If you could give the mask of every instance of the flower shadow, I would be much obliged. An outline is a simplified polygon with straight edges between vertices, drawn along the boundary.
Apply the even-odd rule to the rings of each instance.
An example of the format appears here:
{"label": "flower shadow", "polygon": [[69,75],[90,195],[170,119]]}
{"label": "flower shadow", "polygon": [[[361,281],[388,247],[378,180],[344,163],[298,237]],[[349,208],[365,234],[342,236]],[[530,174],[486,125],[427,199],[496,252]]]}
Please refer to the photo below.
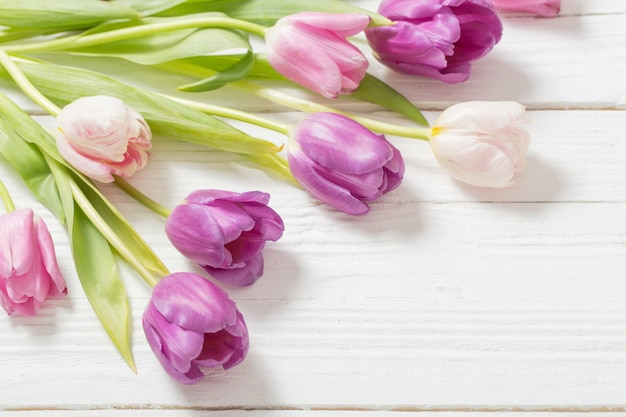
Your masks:
{"label": "flower shadow", "polygon": [[507,203],[540,203],[544,202],[557,201],[562,185],[557,172],[549,161],[535,154],[528,154],[526,161],[526,167],[517,179],[515,184],[509,188],[499,189],[478,188],[459,183],[459,188],[468,196],[478,202]]}

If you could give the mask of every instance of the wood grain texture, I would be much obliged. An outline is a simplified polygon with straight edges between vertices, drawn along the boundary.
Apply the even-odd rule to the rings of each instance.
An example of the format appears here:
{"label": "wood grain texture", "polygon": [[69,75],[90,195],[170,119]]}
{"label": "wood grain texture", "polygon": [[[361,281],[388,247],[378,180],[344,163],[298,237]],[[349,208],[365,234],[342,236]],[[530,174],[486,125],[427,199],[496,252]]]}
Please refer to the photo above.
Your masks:
{"label": "wood grain texture", "polygon": [[[170,208],[196,188],[261,189],[272,194],[271,205],[285,218],[285,237],[266,247],[266,275],[250,288],[227,289],[247,318],[252,347],[245,363],[227,372],[214,371],[196,386],[181,386],[166,376],[146,344],[139,321],[151,292],[131,270],[122,266],[131,304],[134,325],[133,350],[139,371],[135,376],[120,358],[96,320],[76,278],[65,230],[30,194],[5,164],[0,164],[0,175],[19,206],[31,206],[46,220],[55,239],[61,269],[68,279],[69,298],[50,301],[36,319],[0,317],[0,416],[94,416],[339,417],[402,416],[437,417],[483,416],[511,412],[521,417],[626,415],[626,196],[626,47],[626,2],[619,0],[563,0],[563,15],[555,19],[506,16],[504,40],[491,55],[475,64],[472,79],[462,85],[446,86],[430,81],[389,74],[375,63],[373,69],[424,107],[438,111],[452,102],[479,99],[517,100],[530,107],[532,141],[527,167],[513,187],[503,190],[472,189],[451,179],[437,165],[426,142],[389,137],[402,152],[408,167],[403,186],[373,204],[371,214],[358,219],[336,212],[299,190],[233,156],[188,144],[155,139],[155,151],[150,166],[133,177],[132,184]],[[163,220],[139,206],[114,186],[101,187],[171,269],[201,271],[172,249],[163,231]],[[274,120],[293,124],[304,116],[255,100],[246,100],[246,107]],[[341,107],[359,110],[383,121],[402,122],[397,116],[343,99]],[[154,82],[154,74],[124,73],[138,68],[126,67],[116,70],[128,80]],[[281,144],[282,136],[236,123],[238,127]],[[235,93],[219,94],[225,105],[242,99]],[[351,2],[375,9],[376,1],[360,0]],[[37,117],[44,126],[55,127],[51,117]],[[182,80],[172,76],[162,83],[168,88]],[[427,118],[434,121],[439,112],[427,111]],[[23,108],[39,113],[22,98]],[[217,94],[205,94],[201,99],[216,100]]]}

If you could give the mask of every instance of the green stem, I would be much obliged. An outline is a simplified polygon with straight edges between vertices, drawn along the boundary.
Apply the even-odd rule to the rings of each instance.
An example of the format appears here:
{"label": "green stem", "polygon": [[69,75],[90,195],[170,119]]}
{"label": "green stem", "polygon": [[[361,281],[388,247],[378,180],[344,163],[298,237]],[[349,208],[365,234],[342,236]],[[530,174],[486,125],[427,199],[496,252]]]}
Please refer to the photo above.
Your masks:
{"label": "green stem", "polygon": [[224,17],[215,18],[200,18],[145,24],[121,29],[106,31],[101,33],[72,35],[42,42],[8,45],[3,48],[9,52],[51,52],[70,48],[74,49],[87,47],[152,35],[164,32],[188,29],[194,29],[206,27],[242,30],[259,36],[264,37],[267,27],[243,20]]}
{"label": "green stem", "polygon": [[274,131],[287,135],[288,135],[290,128],[289,126],[260,117],[249,113],[226,107],[209,104],[175,97],[169,95],[161,94],[161,96],[166,98],[211,115],[223,117],[248,123]]}
{"label": "green stem", "polygon": [[94,225],[107,240],[118,252],[138,273],[145,281],[149,286],[154,287],[160,279],[156,277],[132,254],[128,247],[111,228],[105,220],[100,215],[80,188],[73,180],[70,180],[70,186],[74,199]]}
{"label": "green stem", "polygon": [[326,112],[331,112],[341,114],[356,121],[369,129],[383,133],[398,136],[423,140],[428,140],[431,133],[431,128],[415,127],[408,127],[379,121],[339,110],[335,108],[292,96],[278,90],[263,86],[247,81],[237,81],[229,84],[229,86],[241,91],[253,94],[265,99],[285,106],[294,109],[309,113]]}
{"label": "green stem", "polygon": [[2,201],[5,207],[5,209],[7,213],[11,212],[15,210],[15,206],[6,187],[4,183],[0,180],[0,198]]}
{"label": "green stem", "polygon": [[0,63],[5,69],[25,95],[27,96],[44,109],[45,111],[54,116],[58,115],[61,111],[61,109],[53,103],[38,90],[18,67],[10,56],[5,52],[4,48],[0,48]]}
{"label": "green stem", "polygon": [[133,186],[127,181],[119,176],[115,176],[114,183],[131,197],[152,211],[166,218],[171,214],[171,210],[158,203],[147,196]]}

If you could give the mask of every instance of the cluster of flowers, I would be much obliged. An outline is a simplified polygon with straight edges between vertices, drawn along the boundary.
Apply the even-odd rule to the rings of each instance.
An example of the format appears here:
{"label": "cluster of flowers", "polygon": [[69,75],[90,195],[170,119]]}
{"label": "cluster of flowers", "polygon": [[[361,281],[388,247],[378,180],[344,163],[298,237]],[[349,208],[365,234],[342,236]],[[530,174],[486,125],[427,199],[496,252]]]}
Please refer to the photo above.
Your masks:
{"label": "cluster of flowers", "polygon": [[[383,0],[378,11],[393,23],[373,26],[367,13],[331,14],[307,11],[282,17],[270,28],[264,30],[269,64],[281,75],[329,99],[355,92],[366,75],[369,60],[347,38],[364,32],[376,59],[395,70],[454,84],[468,79],[472,62],[487,54],[502,37],[502,25],[496,10],[528,12],[551,17],[558,13],[559,1],[519,0]],[[346,114],[325,111],[313,113],[288,129],[287,156],[289,170],[300,185],[319,200],[349,215],[364,215],[370,211],[369,203],[399,187],[406,170],[401,153],[383,136]],[[166,275],[157,282],[143,317],[145,337],[166,371],[178,381],[192,384],[203,377],[201,368],[232,367],[243,361],[248,349],[248,334],[244,318],[225,291],[198,274],[179,272]],[[278,241],[285,229],[281,217],[268,206],[269,194],[256,191],[240,193],[218,190],[197,190],[170,212],[165,210],[167,236],[181,253],[204,268],[210,276],[227,285],[244,286],[254,283],[263,273],[263,249],[267,241]],[[529,136],[522,126],[526,119],[524,106],[513,102],[469,102],[453,105],[441,113],[432,128],[414,128],[413,137],[427,140],[439,164],[457,180],[476,186],[498,188],[510,186],[524,166],[524,154],[529,144]],[[147,165],[150,156],[152,131],[145,118],[119,98],[97,95],[79,98],[57,111],[52,104],[47,105],[57,117],[56,148],[64,160],[83,175],[101,183],[130,177]],[[13,210],[5,197],[8,214],[0,217],[0,300],[8,314],[34,315],[47,297],[60,297],[67,293],[65,281],[57,265],[51,236],[42,220],[29,209]],[[19,84],[28,93],[31,86],[23,81]]]}

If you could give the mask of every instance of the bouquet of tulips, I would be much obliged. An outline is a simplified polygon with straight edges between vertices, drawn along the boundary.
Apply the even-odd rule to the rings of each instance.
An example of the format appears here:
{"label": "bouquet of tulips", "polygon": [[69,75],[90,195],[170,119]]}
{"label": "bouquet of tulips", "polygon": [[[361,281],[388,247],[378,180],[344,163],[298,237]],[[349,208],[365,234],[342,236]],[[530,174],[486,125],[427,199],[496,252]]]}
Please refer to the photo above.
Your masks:
{"label": "bouquet of tulips", "polygon": [[[401,153],[385,138],[385,134],[428,141],[438,163],[457,180],[479,187],[509,187],[523,168],[530,135],[524,130],[525,107],[515,102],[471,102],[452,105],[430,126],[419,110],[398,91],[368,73],[369,60],[350,38],[364,35],[375,58],[394,71],[440,80],[443,84],[463,82],[470,76],[472,62],[489,53],[503,35],[499,11],[557,15],[559,1],[517,0],[383,0],[377,11],[365,10],[337,0],[318,0],[312,4],[293,0],[111,0],[74,0],[51,5],[47,0],[5,0],[0,3],[0,78],[14,85],[57,120],[57,129],[49,132],[0,92],[0,152],[38,199],[67,226],[79,280],[98,318],[125,360],[134,368],[129,339],[128,301],[115,258],[124,259],[154,290],[142,319],[146,339],[167,373],[182,383],[195,383],[203,377],[202,368],[233,367],[244,359],[249,346],[245,320],[222,286],[248,286],[263,276],[263,249],[267,241],[278,241],[284,232],[283,220],[269,205],[269,195],[259,191],[194,190],[176,207],[169,210],[134,188],[128,178],[150,163],[152,136],[191,142],[240,155],[310,193],[316,199],[350,215],[367,215],[370,203],[400,186],[406,169]],[[0,300],[8,314],[35,315],[47,297],[61,297],[67,293],[64,277],[57,266],[53,242],[44,222],[30,208],[16,209],[4,185],[0,191],[7,213],[0,218]],[[97,186],[112,181],[140,203],[166,218],[165,232],[173,245],[185,256],[202,267],[212,279],[188,272],[170,272]],[[229,88],[301,111],[306,115],[292,127],[232,108],[194,99],[194,93]],[[147,87],[139,88],[107,74],[88,69],[83,63],[100,58],[117,58],[138,66],[192,78],[174,93]],[[337,109],[334,104],[345,96],[371,103],[404,116],[410,125],[389,124]],[[278,131],[287,138],[279,145],[238,130],[223,119],[236,120]],[[320,99],[308,99],[290,92],[294,85],[318,95]],[[79,57],[71,67],[54,62],[67,56]]]}

